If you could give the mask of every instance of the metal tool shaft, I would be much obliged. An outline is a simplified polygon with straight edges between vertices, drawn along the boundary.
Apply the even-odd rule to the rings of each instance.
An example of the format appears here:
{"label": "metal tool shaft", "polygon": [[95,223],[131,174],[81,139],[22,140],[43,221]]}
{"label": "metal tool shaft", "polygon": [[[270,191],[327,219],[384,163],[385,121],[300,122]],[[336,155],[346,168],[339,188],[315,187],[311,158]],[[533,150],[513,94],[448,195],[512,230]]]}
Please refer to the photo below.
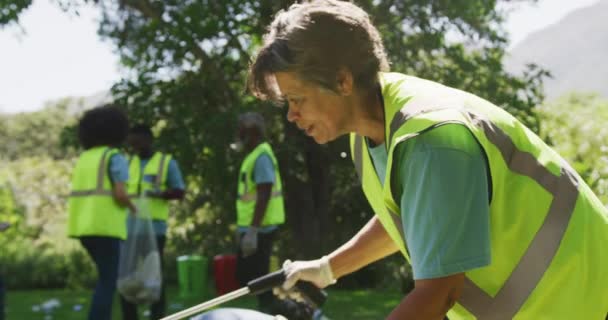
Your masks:
{"label": "metal tool shaft", "polygon": [[250,293],[250,289],[247,287],[243,287],[243,288],[236,290],[213,299],[171,315],[163,318],[160,320],[178,320],[201,312],[221,304],[232,300],[248,294]]}
{"label": "metal tool shaft", "polygon": [[[203,311],[232,300],[251,293],[255,295],[260,294],[284,283],[286,276],[282,269],[252,280],[248,282],[246,287],[236,290],[211,300],[182,311],[161,319],[162,320],[178,320]],[[310,302],[317,307],[322,306],[327,298],[327,293],[321,290],[311,283],[302,281],[298,281],[295,286],[304,296]]]}

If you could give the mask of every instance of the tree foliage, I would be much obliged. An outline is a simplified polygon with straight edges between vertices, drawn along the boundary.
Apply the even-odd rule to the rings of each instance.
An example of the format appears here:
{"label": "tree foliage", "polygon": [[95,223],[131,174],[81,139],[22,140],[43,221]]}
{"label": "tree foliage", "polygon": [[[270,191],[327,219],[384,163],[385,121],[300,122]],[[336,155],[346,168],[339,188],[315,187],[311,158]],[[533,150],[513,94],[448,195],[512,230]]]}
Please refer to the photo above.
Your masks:
{"label": "tree foliage", "polygon": [[[276,11],[287,7],[290,1],[163,1],[133,0],[118,3],[99,1],[105,16],[100,28],[101,35],[113,41],[118,49],[123,63],[133,74],[114,87],[115,97],[128,106],[132,118],[155,123],[162,121],[163,127],[159,137],[159,145],[175,154],[190,177],[197,181],[197,187],[191,195],[191,206],[177,218],[183,221],[207,200],[215,209],[217,222],[192,228],[192,233],[208,233],[211,228],[221,228],[228,233],[227,222],[234,221],[235,172],[242,156],[229,153],[226,147],[233,138],[235,114],[256,106],[272,122],[270,139],[277,150],[285,184],[287,205],[292,234],[298,240],[295,251],[304,256],[314,256],[347,238],[370,217],[370,211],[362,197],[349,160],[338,156],[348,150],[345,139],[320,147],[284,121],[284,111],[265,108],[244,93],[245,76],[250,55],[260,43],[260,36]],[[382,33],[394,69],[438,81],[479,94],[515,113],[534,128],[537,124],[532,108],[543,99],[541,81],[545,71],[531,67],[522,78],[508,74],[501,65],[506,42],[501,25],[503,13],[498,10],[496,1],[358,1],[371,14]]]}
{"label": "tree foliage", "polygon": [[502,66],[507,40],[502,24],[506,11],[500,4],[509,2],[501,1],[419,1],[364,1],[363,5],[372,15],[381,32],[392,63],[392,69],[435,81],[476,94],[516,115],[536,132],[538,124],[533,108],[544,100],[542,79],[549,76],[548,72],[531,63],[520,77],[510,74]]}
{"label": "tree foliage", "polygon": [[26,236],[40,242],[49,242],[58,244],[67,237],[65,228],[67,219],[66,205],[70,182],[71,173],[74,163],[74,159],[60,160],[55,160],[48,157],[28,157],[5,163],[0,168],[0,177],[4,177],[5,182],[12,192],[14,203],[21,209],[27,229]]}
{"label": "tree foliage", "polygon": [[[64,126],[69,124],[76,118],[66,108],[70,98],[37,112],[0,115],[0,221],[9,221],[12,227],[0,234],[0,274],[12,276],[6,280],[10,288],[77,287],[92,281],[93,265],[89,260],[84,258],[86,254],[75,241],[67,238],[65,229],[67,220],[66,203],[75,156],[73,150],[60,147],[60,136]],[[40,271],[32,275],[32,270]]]}
{"label": "tree foliage", "polygon": [[[274,13],[293,2],[285,0],[227,0],[223,1],[163,0],[94,0],[103,14],[99,34],[114,44],[125,69],[125,77],[112,88],[115,99],[127,107],[132,122],[154,123],[158,148],[175,155],[188,179],[188,200],[181,204],[170,223],[170,237],[174,250],[199,251],[209,256],[231,250],[234,227],[237,170],[244,155],[231,152],[227,147],[234,138],[236,114],[254,108],[263,113],[269,123],[268,137],[277,154],[284,183],[289,228],[281,231],[280,257],[310,258],[326,252],[347,239],[370,218],[372,213],[363,196],[349,157],[346,138],[321,147],[286,121],[285,111],[255,100],[245,92],[245,78],[250,56],[260,44],[265,27],[272,21]],[[542,99],[542,79],[547,72],[532,66],[520,77],[507,74],[502,64],[506,43],[499,4],[508,1],[462,0],[455,1],[391,0],[356,0],[370,13],[381,32],[394,70],[430,79],[473,92],[509,110],[535,129],[539,126],[533,109]]]}
{"label": "tree foliage", "polygon": [[62,147],[61,138],[60,134],[64,127],[75,121],[75,116],[68,111],[67,105],[70,103],[71,99],[65,99],[55,104],[47,107],[39,111],[29,113],[7,114],[0,114],[0,154],[4,159],[13,160],[24,157],[31,157],[42,156],[57,159],[65,158],[74,155],[73,150],[67,149]]}
{"label": "tree foliage", "polygon": [[558,153],[565,157],[574,168],[586,181],[604,203],[608,205],[608,126],[608,101],[595,94],[583,93],[570,93],[553,102],[540,106],[538,111],[542,120],[541,135],[545,140],[552,144]]}
{"label": "tree foliage", "polygon": [[6,26],[14,23],[18,23],[19,17],[20,14],[32,4],[32,0],[0,0],[0,29]]}
{"label": "tree foliage", "polygon": [[[233,139],[236,114],[254,107],[264,113],[271,124],[270,140],[277,150],[284,181],[290,231],[283,236],[299,240],[294,242],[289,256],[313,257],[332,248],[352,235],[372,214],[363,197],[348,157],[341,157],[341,152],[348,152],[347,142],[343,139],[325,146],[319,146],[286,123],[283,110],[270,108],[246,95],[244,86],[247,66],[251,54],[260,43],[260,37],[275,12],[288,6],[291,1],[164,1],[132,0],[119,2],[99,1],[104,14],[99,34],[114,42],[130,75],[114,87],[115,98],[128,107],[132,119],[154,123],[162,123],[158,143],[161,148],[174,154],[195,186],[190,192],[188,204],[176,217],[176,225],[187,221],[191,226],[180,229],[182,239],[193,239],[202,234],[218,234],[217,241],[206,239],[208,251],[220,251],[230,247],[224,235],[230,234],[229,225],[234,222],[234,201],[236,185],[236,171],[243,156],[229,152],[226,147]],[[413,74],[477,93],[516,114],[535,129],[537,124],[532,108],[542,100],[542,77],[546,75],[545,71],[531,67],[523,77],[513,76],[504,71],[502,64],[506,42],[501,25],[503,13],[498,10],[496,1],[367,1],[357,2],[369,11],[382,33],[394,70]],[[192,218],[207,204],[207,219]]]}
{"label": "tree foliage", "polygon": [[5,204],[7,212],[18,212],[22,219],[25,236],[37,240],[44,238],[51,242],[65,238],[64,228],[66,216],[65,208],[72,168],[76,154],[72,148],[62,147],[61,135],[66,125],[72,124],[77,117],[70,112],[68,107],[73,101],[67,98],[50,105],[39,111],[26,113],[8,114],[0,114],[0,186],[5,189],[2,193],[6,197],[10,194],[11,201]]}

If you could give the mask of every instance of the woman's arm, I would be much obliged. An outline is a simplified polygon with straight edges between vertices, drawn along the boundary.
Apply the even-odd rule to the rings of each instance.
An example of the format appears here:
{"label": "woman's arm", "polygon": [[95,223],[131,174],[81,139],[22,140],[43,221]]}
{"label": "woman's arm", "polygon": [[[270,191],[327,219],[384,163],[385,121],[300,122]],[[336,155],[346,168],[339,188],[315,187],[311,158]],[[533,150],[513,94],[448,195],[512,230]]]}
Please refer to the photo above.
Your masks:
{"label": "woman's arm", "polygon": [[328,257],[333,274],[336,279],[356,271],[363,267],[398,251],[398,247],[393,241],[387,233],[376,216],[373,216],[368,222],[353,238],[331,253]]}
{"label": "woman's arm", "polygon": [[114,183],[113,192],[113,197],[116,202],[121,206],[124,207],[128,207],[131,213],[136,213],[137,211],[136,207],[131,200],[128,195],[126,191],[126,186],[125,182],[116,182]]}
{"label": "woman's arm", "polygon": [[415,281],[415,287],[390,314],[387,319],[388,320],[426,319],[431,320],[440,320],[444,319],[445,315],[454,305],[462,293],[465,277],[464,272],[452,275],[434,279],[419,280]]}
{"label": "woman's arm", "polygon": [[286,261],[283,268],[286,273],[286,279],[282,290],[278,290],[275,294],[282,295],[290,295],[290,288],[299,280],[303,280],[311,282],[318,286],[319,288],[323,288],[334,283],[336,279],[353,272],[371,263],[387,256],[397,251],[397,247],[390,238],[377,218],[375,216],[351,239],[329,255],[316,260],[302,261]]}

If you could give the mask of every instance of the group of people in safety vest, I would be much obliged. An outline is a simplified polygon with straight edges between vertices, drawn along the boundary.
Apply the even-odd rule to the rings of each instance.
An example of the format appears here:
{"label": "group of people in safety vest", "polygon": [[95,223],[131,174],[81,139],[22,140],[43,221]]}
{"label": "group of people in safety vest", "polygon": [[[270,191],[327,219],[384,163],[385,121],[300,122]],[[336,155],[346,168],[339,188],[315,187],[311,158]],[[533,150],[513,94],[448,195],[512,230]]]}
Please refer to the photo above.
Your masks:
{"label": "group of people in safety vest", "polygon": [[[169,201],[183,199],[185,191],[185,184],[177,161],[169,154],[155,150],[152,129],[146,125],[129,126],[127,116],[118,106],[110,104],[89,110],[81,117],[78,128],[79,141],[84,149],[77,162],[73,172],[70,197],[68,203],[68,235],[79,240],[94,262],[98,272],[98,278],[88,315],[88,319],[110,319],[112,302],[116,289],[121,243],[127,236],[127,214],[137,215],[136,198],[145,197],[155,233],[157,247],[162,261],[166,238]],[[239,240],[236,276],[241,284],[268,273],[274,238],[278,228],[285,220],[281,180],[277,160],[270,146],[264,139],[265,124],[262,115],[250,112],[240,116],[238,120],[238,139],[231,147],[248,152],[242,163],[238,178],[238,195],[236,203]],[[160,319],[166,314],[166,299],[164,285],[159,300],[150,306],[150,319]],[[123,319],[128,320],[138,319],[137,306],[120,296]],[[271,291],[259,296],[259,308],[270,312],[277,302]],[[119,149],[127,141],[130,154],[125,154]]]}

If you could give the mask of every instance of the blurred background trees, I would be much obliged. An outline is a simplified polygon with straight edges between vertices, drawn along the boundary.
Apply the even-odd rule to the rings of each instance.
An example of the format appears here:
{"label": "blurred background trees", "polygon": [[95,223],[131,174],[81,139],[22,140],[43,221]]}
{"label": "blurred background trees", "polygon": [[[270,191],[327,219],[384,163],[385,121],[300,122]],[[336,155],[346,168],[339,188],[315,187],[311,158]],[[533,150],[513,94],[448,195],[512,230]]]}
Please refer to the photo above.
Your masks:
{"label": "blurred background trees", "polygon": [[[265,26],[273,19],[273,13],[288,6],[292,1],[161,1],[135,0],[116,3],[99,1],[104,14],[99,33],[115,44],[124,65],[132,75],[113,87],[114,96],[129,109],[132,119],[159,124],[159,145],[164,146],[179,159],[185,172],[197,182],[189,194],[189,206],[177,220],[196,219],[197,209],[207,204],[214,210],[197,220],[203,223],[180,233],[188,238],[231,233],[226,227],[234,220],[235,177],[242,155],[233,154],[225,147],[234,139],[235,115],[253,107],[263,112],[270,123],[270,140],[277,150],[285,186],[290,235],[296,240],[289,245],[295,258],[311,258],[334,247],[349,236],[370,217],[370,210],[362,199],[349,158],[339,156],[348,150],[345,139],[320,147],[285,122],[285,109],[270,108],[245,94],[246,71],[251,54],[260,43]],[[383,34],[394,70],[432,79],[479,94],[517,114],[533,128],[538,126],[532,109],[542,100],[541,81],[544,71],[531,67],[524,77],[516,77],[504,72],[501,62],[505,49],[506,38],[500,24],[502,18],[495,1],[467,1],[466,5],[457,1],[359,1],[360,5],[369,11]],[[206,242],[201,239],[192,245]]]}
{"label": "blurred background trees", "polygon": [[554,146],[556,151],[565,158],[584,179],[600,198],[604,204],[608,204],[608,100],[600,98],[596,93],[570,93],[552,102],[541,105],[538,109],[541,121],[541,137]]}
{"label": "blurred background trees", "polygon": [[[198,253],[208,257],[233,251],[237,170],[244,155],[232,152],[227,147],[235,138],[236,116],[241,112],[254,109],[264,114],[268,124],[268,137],[277,154],[283,178],[288,218],[276,252],[277,258],[312,258],[326,253],[353,235],[372,215],[358,184],[345,138],[320,146],[285,121],[285,110],[254,99],[245,92],[246,71],[252,54],[260,44],[264,29],[279,9],[288,7],[292,1],[249,0],[206,1],[99,0],[94,2],[103,13],[98,34],[114,44],[124,70],[124,78],[112,88],[113,98],[126,107],[133,123],[153,124],[159,149],[172,153],[179,162],[187,179],[188,191],[186,200],[176,206],[170,224],[168,252],[173,255]],[[606,200],[606,151],[600,148],[607,140],[600,122],[589,124],[599,112],[605,115],[606,103],[589,96],[573,96],[553,105],[543,106],[542,81],[549,73],[533,64],[520,75],[509,74],[503,65],[507,41],[502,25],[505,13],[499,9],[504,1],[469,0],[465,1],[419,1],[360,0],[356,2],[368,11],[383,35],[393,70],[433,80],[478,94],[511,112],[562,150],[600,195]],[[31,251],[44,250],[79,261],[56,260],[51,253],[48,265],[56,265],[55,282],[42,282],[49,286],[82,285],[89,280],[70,271],[70,266],[89,267],[65,238],[65,196],[68,192],[70,172],[76,153],[75,120],[82,110],[70,108],[61,103],[36,113],[0,116],[1,197],[13,199],[10,205],[2,204],[0,215],[19,220],[11,235],[35,244]],[[363,286],[376,285],[389,273],[401,278],[407,272],[397,258],[367,268],[339,284]],[[18,21],[18,13],[29,5],[29,1],[11,0],[11,12],[3,13],[0,26]],[[69,0],[58,3],[68,11],[77,12],[81,1]],[[573,103],[577,103],[576,124],[563,122]],[[12,256],[2,254],[0,265]],[[15,279],[11,285],[30,283]],[[169,268],[169,278],[175,278],[175,272]],[[574,148],[587,143],[588,149]]]}

